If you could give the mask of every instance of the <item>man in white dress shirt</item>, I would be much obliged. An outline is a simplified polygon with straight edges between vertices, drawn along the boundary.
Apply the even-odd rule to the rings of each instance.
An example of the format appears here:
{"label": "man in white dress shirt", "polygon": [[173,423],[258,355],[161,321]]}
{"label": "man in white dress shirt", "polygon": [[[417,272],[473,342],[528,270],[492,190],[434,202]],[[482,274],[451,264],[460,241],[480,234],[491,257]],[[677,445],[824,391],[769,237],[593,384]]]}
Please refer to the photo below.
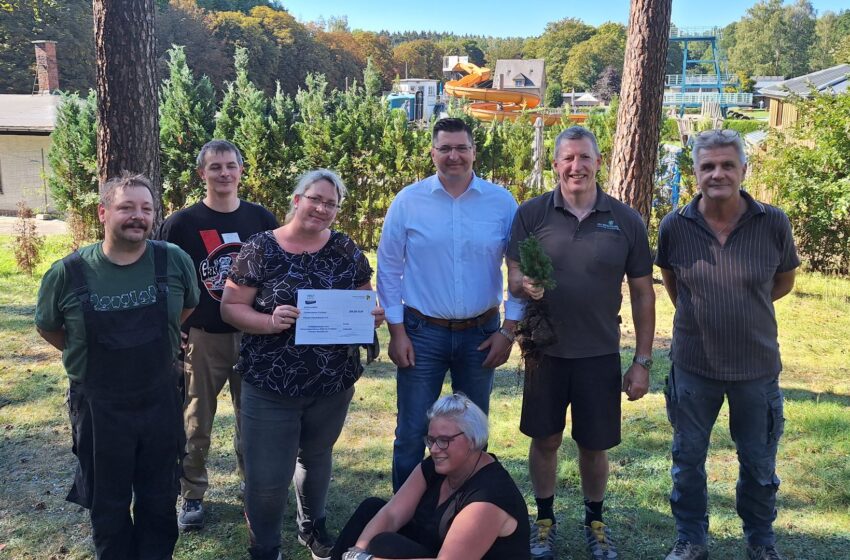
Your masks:
{"label": "man in white dress shirt", "polygon": [[385,309],[390,332],[389,356],[397,366],[397,420],[393,458],[393,488],[397,491],[423,457],[427,427],[426,410],[439,396],[447,370],[451,372],[452,390],[463,392],[486,413],[496,367],[505,363],[510,355],[516,322],[522,317],[523,304],[510,295],[505,303],[505,320],[501,323],[499,310],[503,299],[503,277],[501,268],[517,204],[509,190],[476,177],[472,169],[476,151],[471,130],[462,119],[449,118],[438,121],[433,127],[431,156],[438,173],[404,188],[394,199],[387,214],[378,250],[377,286],[380,302]]}

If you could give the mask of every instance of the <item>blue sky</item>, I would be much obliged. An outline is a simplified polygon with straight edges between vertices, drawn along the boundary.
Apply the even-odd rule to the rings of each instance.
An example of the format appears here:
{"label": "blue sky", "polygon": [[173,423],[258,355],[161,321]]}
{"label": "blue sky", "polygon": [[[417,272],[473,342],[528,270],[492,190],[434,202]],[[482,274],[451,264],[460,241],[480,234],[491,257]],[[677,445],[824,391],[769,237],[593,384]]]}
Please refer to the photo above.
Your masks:
{"label": "blue sky", "polygon": [[[462,34],[529,37],[541,34],[547,22],[573,16],[595,26],[607,21],[627,23],[630,2],[626,0],[491,0],[440,0],[434,1],[410,0],[279,0],[281,4],[296,18],[305,22],[332,16],[347,16],[350,28],[377,31],[384,29],[391,31],[417,30],[444,31]],[[672,22],[680,27],[725,25],[741,18],[749,7],[755,4],[755,0],[673,0]],[[813,5],[818,14],[850,8],[850,0],[812,0]]]}

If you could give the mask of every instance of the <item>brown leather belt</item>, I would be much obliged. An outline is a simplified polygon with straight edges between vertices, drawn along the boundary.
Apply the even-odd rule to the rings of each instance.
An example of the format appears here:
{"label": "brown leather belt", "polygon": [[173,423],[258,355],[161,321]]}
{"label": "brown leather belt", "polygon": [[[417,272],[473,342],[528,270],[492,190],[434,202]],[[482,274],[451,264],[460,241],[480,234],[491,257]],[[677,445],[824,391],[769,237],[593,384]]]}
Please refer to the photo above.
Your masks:
{"label": "brown leather belt", "polygon": [[494,307],[486,311],[477,317],[466,319],[445,319],[428,316],[416,309],[408,306],[407,308],[416,316],[432,324],[454,331],[458,331],[479,326],[485,323],[494,316],[498,314],[498,307]]}

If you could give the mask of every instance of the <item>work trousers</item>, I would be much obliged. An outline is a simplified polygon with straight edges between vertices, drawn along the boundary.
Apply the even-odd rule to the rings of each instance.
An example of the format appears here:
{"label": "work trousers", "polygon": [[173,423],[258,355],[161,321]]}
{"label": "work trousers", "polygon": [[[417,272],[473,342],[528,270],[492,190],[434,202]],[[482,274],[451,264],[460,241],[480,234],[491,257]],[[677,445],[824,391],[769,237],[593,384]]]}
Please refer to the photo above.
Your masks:
{"label": "work trousers", "polygon": [[[178,536],[175,505],[177,493],[178,443],[181,439],[177,388],[165,387],[158,393],[139,400],[103,401],[92,403],[78,390],[72,387],[69,397],[69,409],[75,454],[79,461],[76,483],[69,498],[78,503],[85,501],[90,510],[93,540],[98,560],[170,560]],[[89,500],[80,500],[84,495]]]}
{"label": "work trousers", "polygon": [[227,381],[229,385],[235,420],[233,441],[239,475],[243,478],[244,466],[240,439],[241,425],[240,413],[241,401],[241,377],[234,369],[240,350],[241,333],[211,333],[192,327],[188,334],[184,363],[184,373],[186,393],[183,416],[187,442],[181,481],[181,495],[186,499],[202,499],[209,486],[209,481],[206,462],[211,442],[212,427],[217,409],[217,398]]}
{"label": "work trousers", "polygon": [[775,500],[780,481],[775,472],[777,447],[784,428],[783,396],[778,384],[778,376],[744,381],[718,381],[684,371],[673,365],[665,392],[669,419],[674,429],[671,472],[673,485],[670,501],[679,539],[696,544],[705,544],[709,527],[707,481],[705,466],[711,432],[725,397],[729,405],[730,432],[737,449],[739,472],[736,490],[736,509],[742,521],[746,540],[752,546],[773,545],[775,540],[772,524],[776,517]]}

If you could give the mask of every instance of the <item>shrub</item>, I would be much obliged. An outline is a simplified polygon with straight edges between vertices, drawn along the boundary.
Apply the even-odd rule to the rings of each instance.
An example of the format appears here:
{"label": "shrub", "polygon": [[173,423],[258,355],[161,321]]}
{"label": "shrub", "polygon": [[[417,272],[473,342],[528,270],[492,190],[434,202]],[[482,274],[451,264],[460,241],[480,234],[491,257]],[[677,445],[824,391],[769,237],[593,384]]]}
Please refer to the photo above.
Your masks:
{"label": "shrub", "polygon": [[760,187],[775,194],[775,202],[785,210],[793,226],[799,252],[810,269],[827,273],[850,274],[850,133],[850,93],[834,94],[813,92],[808,99],[795,101],[799,111],[799,120],[787,134],[774,133],[769,137],[765,151],[754,157],[750,167],[753,171],[750,180]]}
{"label": "shrub", "polygon": [[17,265],[20,271],[31,276],[40,260],[40,253],[44,243],[44,239],[37,234],[37,230],[34,220],[34,214],[32,210],[24,201],[18,202],[18,219],[14,226],[15,238],[14,254]]}
{"label": "shrub", "polygon": [[661,141],[674,142],[680,142],[680,139],[678,123],[676,119],[665,115],[662,117],[661,134]]}
{"label": "shrub", "polygon": [[767,129],[767,123],[763,121],[732,119],[726,119],[723,124],[723,128],[737,131],[742,136],[757,131]]}
{"label": "shrub", "polygon": [[51,137],[52,142],[48,157],[51,168],[51,174],[48,178],[48,183],[58,208],[73,218],[82,237],[95,238],[101,235],[97,213],[97,207],[99,200],[97,170],[96,143],[96,95],[92,90],[86,98],[81,98],[75,94],[65,94],[57,109],[56,124]]}

